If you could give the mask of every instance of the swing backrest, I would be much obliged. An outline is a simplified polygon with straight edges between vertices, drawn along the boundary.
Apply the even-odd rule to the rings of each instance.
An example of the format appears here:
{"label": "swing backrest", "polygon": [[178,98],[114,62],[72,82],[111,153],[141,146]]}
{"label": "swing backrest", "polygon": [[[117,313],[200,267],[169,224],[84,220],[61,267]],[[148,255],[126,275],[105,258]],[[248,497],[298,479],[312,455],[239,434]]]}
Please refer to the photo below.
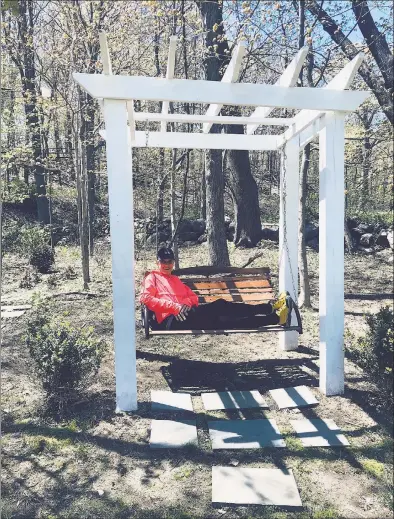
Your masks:
{"label": "swing backrest", "polygon": [[183,283],[190,287],[198,296],[200,304],[212,302],[218,299],[223,299],[234,302],[244,302],[250,304],[259,304],[268,302],[274,299],[274,294],[270,279],[270,271],[269,267],[255,268],[219,267],[204,266],[179,269],[173,273],[181,278]]}

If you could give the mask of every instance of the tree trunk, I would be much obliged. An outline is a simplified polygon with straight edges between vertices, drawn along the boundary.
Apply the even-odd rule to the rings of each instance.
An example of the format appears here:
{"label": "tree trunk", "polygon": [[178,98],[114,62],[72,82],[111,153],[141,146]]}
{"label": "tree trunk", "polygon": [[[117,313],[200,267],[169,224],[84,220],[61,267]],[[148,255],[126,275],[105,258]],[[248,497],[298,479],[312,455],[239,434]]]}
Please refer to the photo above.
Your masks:
{"label": "tree trunk", "polygon": [[175,174],[176,170],[177,150],[175,147],[172,151],[172,160],[170,177],[171,191],[171,198],[170,202],[171,212],[171,225],[172,243],[175,259],[175,269],[179,269],[178,239],[176,231],[177,226],[176,223],[176,181]]}
{"label": "tree trunk", "polygon": [[[305,231],[306,210],[307,190],[307,180],[311,151],[311,145],[307,144],[303,150],[301,166],[299,195],[300,199],[299,208],[298,235],[299,247],[298,251],[299,273],[299,280],[300,282],[298,304],[301,306],[311,308],[310,288],[306,248]],[[305,37],[305,4],[304,0],[299,0],[299,48],[304,47]],[[308,56],[307,79],[309,87],[313,86],[312,74],[314,65],[313,51],[310,49]],[[303,68],[300,73],[300,81],[302,86]]]}
{"label": "tree trunk", "polygon": [[[258,189],[256,182],[251,172],[249,152],[245,150],[228,150],[227,155],[230,174],[229,181],[234,207],[235,222],[236,226],[235,231],[234,242],[236,246],[245,247],[253,247],[261,240],[261,225],[259,204]],[[243,126],[239,125],[226,125],[224,130],[228,133],[239,134],[244,134]],[[241,116],[239,109],[231,109],[228,114]]]}
{"label": "tree trunk", "polygon": [[158,223],[162,222],[164,218],[164,202],[165,176],[164,168],[165,164],[165,160],[164,149],[160,147],[159,156],[159,166],[157,178],[158,185],[157,208],[157,219]]}
{"label": "tree trunk", "polygon": [[[345,55],[348,59],[353,59],[359,52],[358,48],[348,39],[338,25],[322,7],[322,3],[315,0],[306,0],[306,6],[311,13],[317,18],[322,25],[324,30],[329,34],[332,39],[342,50]],[[392,100],[392,85],[387,89],[381,78],[363,61],[358,71],[365,82],[375,95],[381,108],[392,125],[394,124],[394,110]]]}
{"label": "tree trunk", "polygon": [[224,178],[222,166],[222,152],[219,150],[210,150],[206,152],[205,159],[206,197],[206,216],[207,238],[209,256],[211,265],[216,266],[229,266],[230,262],[228,253],[227,242],[224,223]]}
{"label": "tree trunk", "polygon": [[[211,265],[226,266],[230,265],[224,221],[224,178],[222,164],[222,152],[218,150],[206,150],[205,157],[207,220],[207,236],[209,256]],[[224,35],[222,19],[222,5],[216,0],[208,2],[198,0],[197,5],[200,12],[205,33],[206,55],[204,61],[204,67],[206,80],[213,81],[220,81],[223,73],[222,67],[228,62],[228,58],[222,58],[227,54],[223,51],[228,48],[227,42],[222,39],[217,46],[217,53],[211,50],[216,43],[212,40],[220,35]],[[211,133],[219,133],[221,128],[214,124],[211,129]],[[214,33],[213,28],[216,23],[219,29]]]}
{"label": "tree trunk", "polygon": [[89,245],[90,255],[93,256],[94,252],[94,233],[95,211],[95,185],[96,181],[95,168],[95,145],[94,141],[95,137],[94,133],[95,117],[95,108],[93,98],[88,94],[84,94],[83,98],[85,106],[85,111],[82,111],[83,122],[82,120],[81,134],[84,136],[84,148],[86,151],[86,170],[88,217],[89,239]]}
{"label": "tree trunk", "polygon": [[23,53],[23,74],[21,74],[23,98],[26,121],[29,130],[33,154],[35,165],[33,169],[35,179],[37,195],[37,205],[38,219],[40,223],[48,224],[50,220],[48,199],[46,195],[46,190],[44,172],[43,168],[38,164],[42,158],[42,154],[40,124],[37,105],[36,86],[36,76],[33,41],[34,23],[33,4],[32,0],[19,0],[19,13],[18,22]]}
{"label": "tree trunk", "polygon": [[206,185],[205,164],[205,160],[202,165],[202,178],[200,196],[201,196],[200,209],[200,217],[205,220],[206,220],[207,213],[206,208]]}
{"label": "tree trunk", "polygon": [[305,233],[306,200],[307,196],[307,176],[309,167],[311,151],[311,144],[309,143],[304,147],[302,158],[300,180],[300,197],[299,220],[298,232],[299,236],[299,249],[298,253],[299,259],[299,273],[300,285],[298,302],[300,307],[304,306],[310,308],[311,306],[309,277],[308,268],[306,248]]}
{"label": "tree trunk", "polygon": [[74,181],[76,178],[75,174],[75,170],[73,156],[74,152],[73,147],[73,129],[71,116],[69,108],[66,111],[65,138],[65,143],[66,153],[68,154],[70,161],[70,180]]}
{"label": "tree trunk", "polygon": [[[74,137],[75,165],[77,188],[77,194],[78,218],[81,254],[82,263],[83,283],[84,290],[88,290],[88,283],[90,282],[89,263],[89,233],[88,214],[86,194],[86,183],[85,179],[86,175],[85,151],[83,141],[82,124],[80,129],[79,124],[77,123]],[[81,114],[77,113],[75,117],[77,121]],[[81,94],[79,91],[79,98],[81,102]]]}
{"label": "tree trunk", "polygon": [[363,174],[362,188],[361,205],[360,209],[366,208],[370,202],[369,191],[369,183],[371,171],[371,161],[372,147],[368,131],[366,128],[363,143],[363,164],[362,168]]}
{"label": "tree trunk", "polygon": [[394,89],[394,61],[392,52],[383,33],[380,32],[373,19],[366,0],[352,0],[352,6],[357,22],[359,28],[364,37],[370,51],[377,64],[385,82],[385,88],[392,93]]}

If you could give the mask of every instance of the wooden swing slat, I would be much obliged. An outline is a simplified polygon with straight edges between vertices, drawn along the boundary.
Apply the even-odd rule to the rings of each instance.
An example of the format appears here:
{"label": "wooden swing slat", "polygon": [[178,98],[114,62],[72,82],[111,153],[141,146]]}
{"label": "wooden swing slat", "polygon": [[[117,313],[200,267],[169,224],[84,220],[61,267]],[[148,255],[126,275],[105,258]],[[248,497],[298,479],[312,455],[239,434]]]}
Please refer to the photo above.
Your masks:
{"label": "wooden swing slat", "polygon": [[270,288],[271,286],[270,282],[266,279],[244,280],[238,281],[240,280],[231,279],[233,280],[221,281],[202,281],[191,282],[188,280],[183,280],[184,283],[189,286],[194,290],[199,290],[206,289],[204,290],[217,289],[236,289],[255,288],[259,289]]}
{"label": "wooden swing slat", "polygon": [[[193,288],[193,292],[199,295],[208,295],[231,294],[252,294],[256,293],[256,289],[247,287],[247,288],[222,289],[216,288],[204,289],[198,290]],[[271,287],[265,288],[259,288],[258,291],[260,293],[272,293],[273,291]]]}
{"label": "wooden swing slat", "polygon": [[271,301],[273,298],[273,294],[258,294],[247,294],[243,295],[239,294],[223,294],[200,296],[199,299],[199,303],[208,303],[213,302],[219,299],[221,299],[232,302],[247,302],[251,304],[254,302],[257,304],[259,303]]}

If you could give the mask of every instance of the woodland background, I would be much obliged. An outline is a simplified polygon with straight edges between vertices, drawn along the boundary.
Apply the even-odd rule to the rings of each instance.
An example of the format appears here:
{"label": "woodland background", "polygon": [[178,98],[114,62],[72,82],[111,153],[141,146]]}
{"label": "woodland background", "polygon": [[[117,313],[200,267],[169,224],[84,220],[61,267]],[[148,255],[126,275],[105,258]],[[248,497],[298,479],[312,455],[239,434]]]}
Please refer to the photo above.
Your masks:
{"label": "woodland background", "polygon": [[[392,173],[393,76],[392,33],[392,1],[250,1],[126,1],[55,1],[20,0],[3,3],[1,83],[1,162],[3,217],[3,254],[21,246],[19,238],[37,224],[46,230],[51,247],[81,240],[85,288],[89,280],[89,257],[95,252],[95,240],[109,233],[105,145],[97,131],[104,126],[97,102],[78,88],[72,78],[72,72],[102,73],[98,33],[107,32],[114,74],[165,76],[169,37],[176,34],[178,38],[175,72],[177,78],[220,80],[236,43],[245,39],[249,47],[240,78],[243,82],[274,83],[301,46],[309,45],[310,52],[297,84],[323,87],[357,52],[365,52],[365,60],[352,87],[372,89],[373,95],[346,122],[346,184],[347,244],[350,252],[357,247],[363,234],[369,234],[360,244],[367,248],[380,243],[387,247],[391,241],[393,180]],[[133,154],[137,253],[164,240],[170,243],[208,241],[209,257],[212,264],[228,265],[227,241],[232,240],[236,246],[255,247],[271,230],[275,240],[277,228],[261,231],[265,223],[278,223],[280,152],[259,152],[204,150],[134,149]],[[308,298],[308,281],[304,238],[315,239],[312,245],[317,246],[318,202],[318,141],[305,147],[301,160],[300,262],[301,288]],[[204,113],[206,107],[194,104],[171,103],[171,112]],[[160,103],[135,102],[135,111],[161,111]],[[210,131],[243,133],[243,127],[223,127],[217,125]],[[259,132],[282,132],[280,127],[262,127]],[[290,111],[277,110],[273,115],[291,116]],[[156,129],[155,124],[140,124],[147,131]],[[226,107],[233,115],[241,112],[240,108]],[[193,125],[188,131],[201,131],[201,125]],[[185,129],[169,125],[168,131]]]}

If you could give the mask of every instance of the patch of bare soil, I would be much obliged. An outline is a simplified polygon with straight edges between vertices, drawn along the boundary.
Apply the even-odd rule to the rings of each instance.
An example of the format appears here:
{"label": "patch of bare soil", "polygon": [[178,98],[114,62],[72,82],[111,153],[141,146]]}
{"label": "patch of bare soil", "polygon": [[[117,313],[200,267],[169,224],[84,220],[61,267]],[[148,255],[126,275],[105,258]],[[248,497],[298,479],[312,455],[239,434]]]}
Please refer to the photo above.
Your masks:
{"label": "patch of bare soil", "polygon": [[[104,248],[92,263],[91,297],[69,293],[81,291],[81,273],[78,248],[58,249],[55,273],[43,277],[31,288],[18,288],[25,268],[21,260],[6,257],[3,281],[3,303],[29,303],[34,292],[51,297],[51,312],[58,314],[68,312],[74,325],[91,324],[108,343],[108,351],[97,378],[90,391],[60,423],[44,414],[42,392],[23,340],[28,313],[14,320],[7,320],[3,329],[2,370],[3,439],[2,474],[3,519],[104,519],[249,518],[253,517],[288,518],[390,518],[392,459],[391,418],[384,409],[379,391],[361,370],[346,358],[346,390],[343,396],[326,397],[319,392],[318,310],[302,311],[305,332],[301,337],[298,351],[286,352],[279,350],[277,334],[255,334],[144,339],[140,325],[137,329],[137,357],[139,410],[134,413],[115,415],[113,331],[109,251]],[[302,512],[272,507],[241,507],[213,506],[211,502],[211,467],[221,465],[292,468],[304,504]],[[199,448],[150,450],[149,438],[151,418],[191,418],[185,413],[153,413],[150,408],[150,392],[153,388],[191,393],[198,427]],[[214,418],[276,418],[288,448],[213,452],[208,437],[207,420]],[[357,255],[346,259],[345,293],[387,293],[392,291],[392,267],[380,258]],[[350,448],[303,448],[292,432],[289,420],[303,416],[334,419],[350,441]],[[200,392],[257,388],[270,403],[270,411],[204,412]],[[300,384],[310,386],[320,405],[301,411],[278,409],[268,393],[269,389]],[[365,332],[365,314],[393,301],[378,298],[366,299],[345,299],[345,323],[347,331],[357,336]],[[188,266],[208,263],[205,245],[181,250],[181,265]],[[318,255],[310,250],[309,259],[314,306],[318,304]],[[277,249],[267,242],[266,256],[255,262],[255,266],[270,266],[276,274]],[[232,265],[244,265],[251,252],[231,249]],[[141,260],[136,265],[139,279],[152,262]]]}

